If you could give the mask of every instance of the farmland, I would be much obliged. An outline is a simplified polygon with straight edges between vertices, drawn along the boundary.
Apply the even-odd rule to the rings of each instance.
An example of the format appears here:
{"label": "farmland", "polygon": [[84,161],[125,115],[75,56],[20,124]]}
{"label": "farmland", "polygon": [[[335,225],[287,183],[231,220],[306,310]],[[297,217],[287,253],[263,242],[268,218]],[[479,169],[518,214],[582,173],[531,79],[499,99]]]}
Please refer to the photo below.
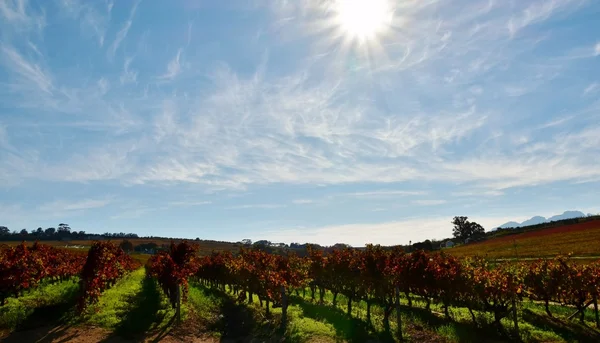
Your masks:
{"label": "farmland", "polygon": [[590,257],[600,256],[600,220],[586,222],[532,231],[490,239],[486,241],[459,246],[445,251],[455,256],[463,257],[476,255],[492,259],[533,258],[572,254],[573,256]]}
{"label": "farmland", "polygon": [[[276,255],[258,250],[243,250],[234,255],[226,251],[207,255],[199,253],[200,246],[181,242],[147,260],[146,269],[138,267],[109,242],[97,242],[90,248],[85,264],[74,264],[71,269],[81,268],[81,275],[49,280],[39,273],[29,272],[18,278],[23,283],[11,284],[17,292],[7,292],[6,304],[0,309],[5,341],[87,341],[79,336],[99,341],[117,341],[123,338],[131,338],[137,341],[188,341],[209,342],[252,339],[260,341],[319,342],[345,341],[350,342],[406,340],[416,342],[466,342],[490,339],[501,342],[519,340],[530,342],[597,341],[600,337],[597,313],[590,304],[597,304],[600,264],[577,264],[561,258],[529,265],[501,264],[492,267],[483,261],[453,257],[446,254],[419,252],[407,254],[398,249],[390,251],[379,248],[333,250],[328,253],[312,249],[307,257]],[[11,250],[31,251],[32,258],[22,263],[33,263],[29,269],[39,268],[37,256],[48,257],[52,247],[27,248],[21,245],[4,252],[1,261],[4,266]],[[113,268],[115,259],[125,268]],[[64,258],[82,251],[64,253]]]}

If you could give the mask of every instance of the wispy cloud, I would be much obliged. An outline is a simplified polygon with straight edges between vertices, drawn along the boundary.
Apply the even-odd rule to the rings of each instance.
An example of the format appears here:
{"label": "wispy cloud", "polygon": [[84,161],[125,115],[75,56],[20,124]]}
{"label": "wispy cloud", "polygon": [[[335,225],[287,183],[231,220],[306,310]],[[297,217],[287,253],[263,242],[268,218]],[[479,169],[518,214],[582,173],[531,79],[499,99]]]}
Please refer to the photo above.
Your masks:
{"label": "wispy cloud", "polygon": [[377,190],[379,191],[357,192],[340,194],[339,196],[346,196],[355,197],[362,198],[360,197],[371,198],[392,197],[401,196],[405,196],[424,195],[428,193],[424,191],[415,191],[393,190]]}
{"label": "wispy cloud", "polygon": [[594,48],[594,55],[596,56],[600,56],[600,42],[596,44]]}
{"label": "wispy cloud", "polygon": [[121,73],[120,80],[121,84],[136,83],[138,74],[138,72],[130,69],[130,66],[133,60],[133,57],[129,57],[125,59],[122,75]]}
{"label": "wispy cloud", "polygon": [[112,200],[109,198],[104,199],[85,199],[80,201],[76,201],[58,200],[48,203],[42,204],[38,209],[43,212],[63,214],[65,212],[79,211],[91,209],[101,208],[106,206],[111,203]]}
{"label": "wispy cloud", "polygon": [[175,201],[167,203],[169,206],[180,207],[190,207],[206,205],[212,204],[212,202],[210,201]]}
{"label": "wispy cloud", "polygon": [[486,197],[490,196],[492,197],[501,196],[505,195],[505,192],[498,190],[469,190],[471,191],[452,192],[451,194],[452,196],[461,197],[479,197],[486,196]]}
{"label": "wispy cloud", "polygon": [[245,204],[241,205],[238,205],[226,207],[228,209],[274,209],[286,207],[286,205],[280,204]]}
{"label": "wispy cloud", "polygon": [[302,205],[311,204],[315,202],[314,200],[306,199],[296,199],[292,201],[293,204]]}
{"label": "wispy cloud", "polygon": [[410,202],[413,203],[413,204],[423,206],[433,206],[445,204],[448,202],[446,200],[438,199],[420,199],[418,200],[414,200]]}
{"label": "wispy cloud", "polygon": [[541,1],[533,2],[518,15],[511,18],[508,23],[508,28],[512,37],[519,31],[531,25],[537,24],[550,18],[553,14],[558,13],[562,15],[576,9],[582,4],[586,2],[586,0],[551,0],[547,1]]}
{"label": "wispy cloud", "polygon": [[548,122],[538,127],[541,129],[542,129],[559,126],[562,124],[567,122],[573,119],[575,117],[573,116],[569,116],[567,117],[559,118]]}
{"label": "wispy cloud", "polygon": [[[108,13],[105,14],[95,8],[92,3],[86,2],[85,3],[78,0],[60,0],[59,3],[64,13],[69,17],[80,20],[82,33],[89,36],[95,36],[100,46],[104,45],[105,36],[109,22],[109,17]],[[108,7],[108,12],[110,12],[111,7]]]}
{"label": "wispy cloud", "polygon": [[166,73],[165,73],[158,78],[162,79],[171,80],[178,76],[181,72],[181,65],[180,60],[182,52],[182,49],[178,49],[177,53],[173,59],[168,63]]}
{"label": "wispy cloud", "polygon": [[11,28],[17,31],[21,31],[33,29],[40,31],[45,27],[46,23],[45,15],[43,11],[33,11],[27,0],[6,0],[0,2],[0,14],[4,19],[4,21],[12,26]]}
{"label": "wispy cloud", "polygon": [[114,58],[115,54],[122,42],[126,37],[132,24],[133,24],[133,19],[135,15],[137,8],[141,1],[142,0],[136,0],[132,8],[128,19],[123,26],[117,33],[115,39],[111,45],[109,49],[109,58]]}
{"label": "wispy cloud", "polygon": [[585,96],[591,94],[600,90],[600,84],[596,83],[598,82],[593,82],[595,83],[592,83],[585,88],[583,92],[583,96]]}
{"label": "wispy cloud", "polygon": [[0,124],[0,149],[2,149],[10,151],[15,151],[14,147],[10,143],[8,135],[6,128],[6,126],[1,123]]}
{"label": "wispy cloud", "polygon": [[41,91],[52,95],[53,87],[54,89],[51,74],[38,64],[28,61],[14,48],[3,43],[0,48],[2,52],[3,62],[9,72],[13,73],[17,82],[12,84],[11,87],[17,90]]}

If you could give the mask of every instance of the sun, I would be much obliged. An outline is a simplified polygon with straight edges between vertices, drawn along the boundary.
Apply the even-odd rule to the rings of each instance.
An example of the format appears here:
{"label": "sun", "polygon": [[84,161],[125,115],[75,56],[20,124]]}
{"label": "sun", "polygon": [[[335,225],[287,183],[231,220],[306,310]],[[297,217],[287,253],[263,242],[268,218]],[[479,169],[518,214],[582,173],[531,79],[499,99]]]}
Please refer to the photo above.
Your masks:
{"label": "sun", "polygon": [[367,41],[375,38],[389,29],[392,23],[393,11],[388,0],[336,0],[334,10],[337,24],[346,35],[350,38],[362,41]]}

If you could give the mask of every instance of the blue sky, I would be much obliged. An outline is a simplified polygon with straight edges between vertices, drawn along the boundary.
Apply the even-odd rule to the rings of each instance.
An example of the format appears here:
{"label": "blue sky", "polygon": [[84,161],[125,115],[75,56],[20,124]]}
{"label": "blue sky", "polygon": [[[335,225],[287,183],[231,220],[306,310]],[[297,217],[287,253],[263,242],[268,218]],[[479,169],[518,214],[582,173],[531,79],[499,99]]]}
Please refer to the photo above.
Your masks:
{"label": "blue sky", "polygon": [[60,221],[87,232],[134,232],[139,234],[227,240],[264,239],[280,242],[347,243],[360,246],[366,243],[397,244],[451,236],[451,217],[465,214],[489,230],[509,220],[523,220],[535,215],[549,216],[571,210],[600,213],[600,57],[600,4],[594,0],[488,1],[372,1],[383,8],[384,17],[367,7],[351,12],[348,5],[335,0],[154,1],[2,0],[0,6],[0,224],[14,229],[56,226]]}

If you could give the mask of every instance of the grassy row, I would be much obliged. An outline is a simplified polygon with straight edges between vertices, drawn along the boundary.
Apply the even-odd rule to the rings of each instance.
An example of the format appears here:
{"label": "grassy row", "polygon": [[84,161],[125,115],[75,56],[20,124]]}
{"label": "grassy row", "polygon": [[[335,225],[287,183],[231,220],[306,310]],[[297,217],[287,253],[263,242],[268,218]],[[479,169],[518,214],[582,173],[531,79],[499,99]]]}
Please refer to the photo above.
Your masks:
{"label": "grassy row", "polygon": [[0,329],[4,332],[11,331],[17,328],[26,328],[31,326],[45,317],[63,317],[70,313],[78,295],[79,285],[77,277],[73,279],[56,283],[46,282],[42,282],[38,287],[26,292],[23,296],[16,298],[8,298],[6,304],[0,307]]}
{"label": "grassy row", "polygon": [[[346,299],[338,294],[337,306],[333,306],[333,295],[327,292],[324,305],[318,304],[303,296],[293,296],[288,310],[289,326],[284,338],[287,342],[332,341],[361,342],[370,341],[387,341],[392,339],[389,333],[385,332],[382,324],[383,310],[377,306],[372,306],[371,323],[366,321],[366,303],[362,301],[353,303],[352,317],[346,314]],[[491,314],[476,311],[477,326],[473,323],[467,308],[451,308],[451,319],[445,319],[441,305],[432,304],[431,312],[425,310],[425,302],[413,297],[413,308],[408,308],[406,299],[402,300],[403,331],[409,341],[464,342],[476,342],[492,339],[500,342],[518,339],[510,332],[514,324],[510,318],[503,319],[504,332],[500,332],[492,325],[493,321]],[[208,327],[223,338],[256,337],[264,339],[278,336],[277,323],[281,313],[280,309],[272,309],[272,317],[266,318],[256,299],[253,304],[237,304],[229,293],[195,286],[191,304],[204,314],[204,321],[213,325]],[[519,310],[520,341],[527,342],[600,342],[600,331],[593,328],[593,311],[586,311],[586,321],[584,325],[565,319],[575,310],[559,306],[550,306],[556,318],[549,318],[540,304],[525,302]],[[394,323],[391,319],[391,332],[395,331]],[[235,326],[230,323],[245,323]]]}
{"label": "grassy row", "polygon": [[[83,317],[83,321],[90,324],[113,330],[120,335],[128,337],[154,330],[168,330],[167,325],[173,321],[174,311],[160,292],[154,280],[146,278],[144,268],[140,268],[124,277],[113,286],[102,294],[98,303],[90,307]],[[183,316],[185,317],[186,311],[184,307]]]}
{"label": "grassy row", "polygon": [[[89,307],[83,315],[78,315],[76,311],[77,297],[79,293],[79,280],[75,279],[53,284],[42,284],[34,290],[18,298],[10,298],[5,306],[0,307],[0,329],[4,337],[12,331],[40,327],[46,325],[92,325],[111,330],[118,336],[131,337],[152,332],[167,333],[174,318],[174,312],[158,288],[154,280],[145,278],[145,270],[141,268],[123,277],[112,287],[104,292],[97,303]],[[186,312],[185,307],[183,311],[184,319]]]}
{"label": "grassy row", "polygon": [[[338,294],[337,305],[333,306],[333,297],[331,293],[326,294],[324,304],[315,303],[301,293],[291,297],[288,312],[289,325],[285,333],[278,332],[281,308],[273,308],[268,318],[255,297],[253,304],[241,304],[229,293],[191,284],[187,303],[182,309],[185,326],[193,326],[191,335],[210,335],[219,340],[227,341],[253,338],[260,341],[316,342],[351,342],[388,341],[392,337],[384,329],[382,323],[383,313],[380,307],[373,305],[370,324],[366,319],[366,302],[354,302],[351,317],[346,314],[346,299]],[[164,335],[173,328],[174,313],[154,280],[146,278],[142,268],[123,277],[115,286],[105,292],[98,303],[90,307],[83,316],[74,316],[74,308],[78,287],[76,280],[52,284],[44,284],[19,299],[10,299],[8,304],[0,309],[0,326],[9,330],[35,325],[47,318],[62,317],[62,321],[72,324],[89,324],[102,327],[113,331],[113,335],[133,338]],[[403,332],[410,342],[476,342],[484,340],[507,341],[511,339],[506,333],[499,332],[489,324],[493,321],[489,314],[476,312],[478,325],[474,325],[467,310],[462,308],[451,308],[451,320],[444,319],[442,307],[432,303],[432,312],[426,311],[424,302],[415,297],[412,308],[407,307],[407,299],[402,299]],[[575,310],[551,304],[551,310],[557,318],[549,318],[540,304],[525,301],[519,310],[520,339],[525,342],[600,342],[600,332],[592,328],[594,318],[591,310],[586,312],[584,325],[564,319]],[[508,329],[512,327],[511,319],[503,319],[503,326]],[[391,332],[395,331],[393,318]]]}

